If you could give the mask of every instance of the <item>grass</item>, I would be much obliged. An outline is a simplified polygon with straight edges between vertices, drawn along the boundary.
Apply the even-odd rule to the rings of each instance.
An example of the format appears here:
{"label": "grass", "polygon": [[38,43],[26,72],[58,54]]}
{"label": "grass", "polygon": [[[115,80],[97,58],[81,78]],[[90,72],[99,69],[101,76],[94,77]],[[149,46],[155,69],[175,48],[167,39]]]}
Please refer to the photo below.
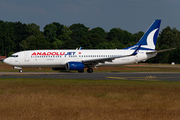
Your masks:
{"label": "grass", "polygon": [[141,120],[147,119],[145,120],[159,119],[166,120],[173,119],[175,120],[180,118],[180,95],[179,97],[180,89],[180,82],[171,82],[149,81],[137,81],[95,80],[74,80],[52,79],[0,79],[0,118],[3,120],[25,120],[23,119],[30,120],[34,119],[41,120],[57,120],[61,119],[66,120],[105,120],[103,119],[112,120],[119,119],[128,120],[132,120],[136,119]]}
{"label": "grass", "polygon": [[[141,120],[151,120],[153,119],[168,120],[170,119],[175,120],[180,118],[180,95],[179,97],[180,89],[180,82],[150,81],[135,81],[107,80],[78,80],[48,79],[4,79],[0,78],[0,119],[5,120],[51,120],[57,120],[61,119],[66,120],[105,120],[103,119],[112,120],[132,120],[136,119]],[[153,65],[145,64],[139,64],[142,65],[147,65],[145,66],[129,66],[107,67],[100,67],[96,70],[95,68],[93,72],[180,72],[179,65],[176,67],[172,67],[169,65],[162,66],[158,64]],[[0,62],[0,71],[10,71],[17,72],[19,71],[12,68],[13,67]],[[24,71],[43,72],[52,72],[51,68],[43,68],[40,71],[39,68],[23,68]]]}

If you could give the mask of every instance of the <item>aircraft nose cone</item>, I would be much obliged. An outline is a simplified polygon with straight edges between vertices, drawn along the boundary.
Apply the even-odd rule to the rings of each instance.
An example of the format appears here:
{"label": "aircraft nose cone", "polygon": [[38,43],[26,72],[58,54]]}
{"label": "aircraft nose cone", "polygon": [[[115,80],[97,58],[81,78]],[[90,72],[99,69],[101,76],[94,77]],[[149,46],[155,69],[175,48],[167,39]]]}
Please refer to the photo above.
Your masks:
{"label": "aircraft nose cone", "polygon": [[8,62],[9,60],[7,58],[2,61],[7,64],[10,62]]}

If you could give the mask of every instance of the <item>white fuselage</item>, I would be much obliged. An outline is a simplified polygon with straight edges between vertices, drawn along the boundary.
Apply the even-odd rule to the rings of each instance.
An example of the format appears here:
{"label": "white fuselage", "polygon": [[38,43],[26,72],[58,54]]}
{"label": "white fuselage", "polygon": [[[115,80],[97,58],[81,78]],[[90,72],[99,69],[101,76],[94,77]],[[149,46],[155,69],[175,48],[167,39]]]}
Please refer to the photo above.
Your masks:
{"label": "white fuselage", "polygon": [[[9,64],[10,65],[20,67],[64,67],[67,62],[81,62],[85,60],[92,60],[102,58],[114,57],[128,55],[132,54],[135,51],[133,50],[31,50],[27,51],[23,51],[15,53],[12,56],[5,59],[4,62]],[[140,50],[139,50],[138,54],[134,56],[125,57],[119,58],[115,58],[115,59],[111,61],[107,61],[103,63],[99,63],[95,66],[105,66],[122,65],[136,63],[142,61],[144,61],[155,56],[156,54],[147,55],[147,54],[145,53],[150,51]]]}

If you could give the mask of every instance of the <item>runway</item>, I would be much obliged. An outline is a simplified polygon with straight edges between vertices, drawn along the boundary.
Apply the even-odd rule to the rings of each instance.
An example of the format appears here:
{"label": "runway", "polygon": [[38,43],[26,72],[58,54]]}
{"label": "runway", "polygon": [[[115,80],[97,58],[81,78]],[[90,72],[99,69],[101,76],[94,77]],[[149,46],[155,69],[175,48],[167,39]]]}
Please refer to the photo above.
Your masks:
{"label": "runway", "polygon": [[140,73],[142,72],[121,73],[100,73],[72,73],[64,72],[66,73],[60,72],[25,72],[21,73],[15,72],[0,72],[0,78],[40,78],[57,79],[82,79],[99,80],[132,80],[145,81],[149,80],[150,81],[180,81],[180,73],[154,73],[146,72]]}

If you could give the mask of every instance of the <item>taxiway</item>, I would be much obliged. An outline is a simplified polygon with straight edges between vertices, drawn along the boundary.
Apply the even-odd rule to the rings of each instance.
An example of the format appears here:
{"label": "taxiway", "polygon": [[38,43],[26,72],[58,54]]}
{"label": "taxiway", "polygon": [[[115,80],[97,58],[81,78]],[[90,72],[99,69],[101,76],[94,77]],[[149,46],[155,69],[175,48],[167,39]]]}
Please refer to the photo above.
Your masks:
{"label": "taxiway", "polygon": [[180,81],[180,73],[153,73],[147,72],[143,73],[139,72],[124,73],[120,72],[122,73],[73,73],[53,72],[25,72],[21,73],[15,72],[0,72],[0,78],[39,78],[56,79],[83,79],[100,80],[142,80],[159,81]]}

